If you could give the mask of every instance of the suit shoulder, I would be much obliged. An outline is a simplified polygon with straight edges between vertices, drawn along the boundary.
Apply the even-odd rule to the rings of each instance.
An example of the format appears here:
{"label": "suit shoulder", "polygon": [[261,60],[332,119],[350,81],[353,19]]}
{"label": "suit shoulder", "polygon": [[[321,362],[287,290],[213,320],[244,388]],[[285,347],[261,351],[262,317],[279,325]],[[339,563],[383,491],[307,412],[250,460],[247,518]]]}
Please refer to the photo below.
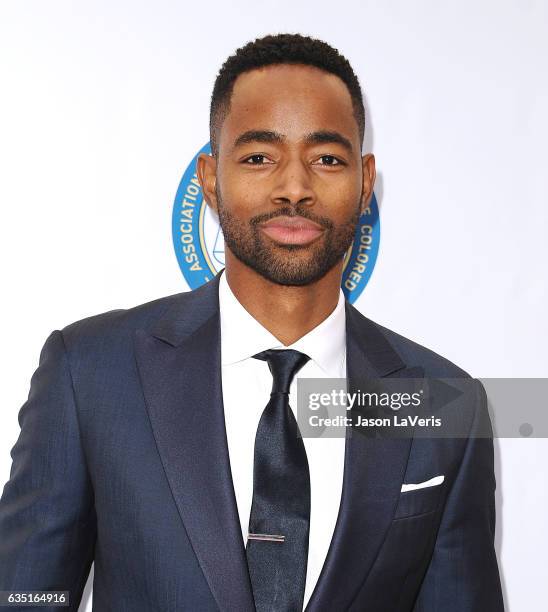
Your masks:
{"label": "suit shoulder", "polygon": [[112,341],[118,338],[131,337],[136,329],[145,327],[160,317],[175,303],[179,302],[183,304],[189,291],[161,297],[129,308],[115,309],[83,318],[67,325],[60,329],[68,349],[77,345],[82,346],[90,346],[103,341]]}
{"label": "suit shoulder", "polygon": [[410,366],[423,366],[426,377],[453,378],[471,378],[469,373],[445,357],[426,347],[392,330],[372,321],[373,325],[380,331],[392,347],[401,357],[404,362]]}

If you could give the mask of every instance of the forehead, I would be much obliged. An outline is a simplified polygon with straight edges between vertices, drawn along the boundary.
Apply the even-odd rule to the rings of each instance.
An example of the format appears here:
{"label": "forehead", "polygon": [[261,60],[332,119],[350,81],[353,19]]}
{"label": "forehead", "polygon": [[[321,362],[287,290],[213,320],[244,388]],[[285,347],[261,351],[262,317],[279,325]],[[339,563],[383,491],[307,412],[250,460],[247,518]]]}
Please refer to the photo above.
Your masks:
{"label": "forehead", "polygon": [[359,129],[353,113],[351,96],[344,82],[337,76],[311,66],[282,64],[253,69],[238,76],[235,82],[231,99],[229,112],[223,123],[220,135],[220,146],[226,145],[232,142],[244,131],[261,129],[279,132],[285,135],[289,141],[301,139],[304,134],[319,130],[336,131],[340,132],[359,147]]}

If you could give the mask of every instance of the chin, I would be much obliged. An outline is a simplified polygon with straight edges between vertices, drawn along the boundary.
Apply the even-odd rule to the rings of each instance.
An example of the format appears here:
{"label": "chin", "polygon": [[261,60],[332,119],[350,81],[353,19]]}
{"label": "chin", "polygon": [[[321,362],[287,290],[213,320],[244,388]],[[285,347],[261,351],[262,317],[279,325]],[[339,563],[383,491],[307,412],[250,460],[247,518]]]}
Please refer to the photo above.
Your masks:
{"label": "chin", "polygon": [[284,286],[303,286],[310,285],[320,280],[328,274],[338,262],[331,266],[327,267],[318,268],[313,264],[318,260],[312,259],[313,260],[304,261],[297,265],[287,266],[287,261],[272,262],[271,265],[257,265],[256,263],[252,266],[255,271],[268,280],[276,284]]}

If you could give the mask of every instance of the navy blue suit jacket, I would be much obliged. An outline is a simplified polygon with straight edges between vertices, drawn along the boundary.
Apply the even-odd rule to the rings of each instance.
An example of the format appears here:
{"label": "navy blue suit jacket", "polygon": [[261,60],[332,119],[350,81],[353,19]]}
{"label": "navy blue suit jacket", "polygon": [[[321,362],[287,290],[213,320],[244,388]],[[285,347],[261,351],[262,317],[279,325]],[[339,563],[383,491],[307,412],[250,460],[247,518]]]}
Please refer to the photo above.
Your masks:
{"label": "navy blue suit jacket", "polygon": [[[12,470],[0,501],[0,590],[70,590],[71,605],[57,610],[76,610],[91,567],[94,561],[93,610],[120,612],[252,612],[254,607],[230,469],[223,411],[220,362],[218,276],[200,289],[167,297],[127,310],[116,310],[78,321],[47,337],[28,397],[19,414],[21,432],[12,452]],[[347,437],[342,499],[331,546],[306,612],[499,612],[504,608],[493,541],[495,527],[493,445],[490,438],[476,438],[473,433],[490,426],[484,390],[478,383],[476,397],[462,407],[470,437],[447,439],[380,439],[357,435]],[[466,373],[439,355],[372,322],[346,303],[348,378],[401,376],[468,377]],[[438,474],[446,475],[442,486],[400,493],[403,482],[420,482]]]}

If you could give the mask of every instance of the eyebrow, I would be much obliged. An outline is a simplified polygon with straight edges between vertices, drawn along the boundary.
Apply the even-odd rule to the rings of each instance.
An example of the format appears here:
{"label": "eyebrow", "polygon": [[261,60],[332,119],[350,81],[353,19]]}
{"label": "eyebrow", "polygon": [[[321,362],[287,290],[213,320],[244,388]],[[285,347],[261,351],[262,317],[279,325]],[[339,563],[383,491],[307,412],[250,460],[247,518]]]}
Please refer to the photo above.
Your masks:
{"label": "eyebrow", "polygon": [[[263,130],[248,130],[236,138],[233,145],[233,149],[245,144],[256,142],[276,144],[283,144],[286,140],[285,136],[275,131]],[[319,144],[334,143],[342,145],[350,153],[354,152],[350,140],[338,132],[334,131],[319,130],[308,134],[303,139],[304,143],[308,145],[313,144]]]}

